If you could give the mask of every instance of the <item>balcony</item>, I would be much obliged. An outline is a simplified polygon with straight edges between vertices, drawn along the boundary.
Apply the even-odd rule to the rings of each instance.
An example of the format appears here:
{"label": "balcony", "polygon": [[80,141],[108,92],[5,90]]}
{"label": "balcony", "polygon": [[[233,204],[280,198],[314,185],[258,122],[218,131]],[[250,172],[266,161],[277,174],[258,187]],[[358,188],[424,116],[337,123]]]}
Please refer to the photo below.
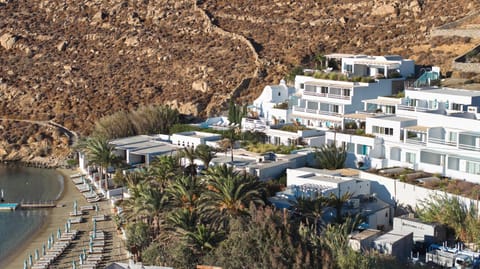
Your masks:
{"label": "balcony", "polygon": [[340,115],[338,112],[326,111],[322,110],[310,109],[302,107],[294,106],[293,107],[293,111],[296,112],[300,112],[312,114],[321,115],[337,116]]}
{"label": "balcony", "polygon": [[329,98],[344,100],[350,100],[351,98],[351,96],[347,96],[334,94],[326,93],[321,93],[309,91],[304,91],[303,94],[309,96],[313,96]]}
{"label": "balcony", "polygon": [[423,107],[410,106],[402,104],[398,104],[400,105],[397,105],[398,110],[403,110],[419,112],[425,112],[434,111],[437,109],[434,109]]}
{"label": "balcony", "polygon": [[443,138],[439,138],[429,137],[428,139],[428,143],[444,145],[448,146],[455,147],[457,146],[456,142],[447,141]]}

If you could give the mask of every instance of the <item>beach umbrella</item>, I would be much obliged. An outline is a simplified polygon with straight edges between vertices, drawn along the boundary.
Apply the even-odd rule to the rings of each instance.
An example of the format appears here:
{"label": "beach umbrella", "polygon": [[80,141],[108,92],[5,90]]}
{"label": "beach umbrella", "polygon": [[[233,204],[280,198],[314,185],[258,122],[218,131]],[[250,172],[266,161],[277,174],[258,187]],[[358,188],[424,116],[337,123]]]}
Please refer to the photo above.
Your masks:
{"label": "beach umbrella", "polygon": [[60,239],[61,235],[61,231],[60,228],[58,228],[57,233],[57,239]]}
{"label": "beach umbrella", "polygon": [[86,253],[86,249],[84,246],[83,251],[83,253],[82,253],[85,260],[87,254]]}
{"label": "beach umbrella", "polygon": [[29,266],[32,266],[33,264],[33,257],[31,253],[29,256]]}
{"label": "beach umbrella", "polygon": [[97,233],[96,232],[97,224],[96,225],[96,220],[94,217],[93,222],[93,234]]}
{"label": "beach umbrella", "polygon": [[67,232],[70,232],[71,226],[71,221],[72,220],[68,219],[67,224]]}
{"label": "beach umbrella", "polygon": [[75,199],[74,203],[73,208],[74,206],[74,212],[73,212],[76,217],[77,213],[77,202]]}
{"label": "beach umbrella", "polygon": [[98,212],[99,211],[99,207],[97,202],[95,205],[95,211]]}
{"label": "beach umbrella", "polygon": [[74,259],[72,262],[72,268],[75,269],[76,269],[76,263]]}
{"label": "beach umbrella", "polygon": [[35,260],[38,260],[39,258],[39,252],[38,248],[36,249],[35,250]]}
{"label": "beach umbrella", "polygon": [[46,248],[44,243],[42,246],[42,255],[45,256],[46,254]]}
{"label": "beach umbrella", "polygon": [[52,245],[50,236],[48,239],[47,245],[48,243],[48,249],[51,249]]}
{"label": "beach umbrella", "polygon": [[66,222],[65,225],[65,233],[68,233],[68,222]]}
{"label": "beach umbrella", "polygon": [[28,260],[24,259],[23,268],[26,269],[28,268],[27,261]]}
{"label": "beach umbrella", "polygon": [[82,265],[83,265],[83,256],[82,252],[79,256],[79,264]]}
{"label": "beach umbrella", "polygon": [[89,252],[92,253],[93,251],[93,241],[90,241],[89,246]]}

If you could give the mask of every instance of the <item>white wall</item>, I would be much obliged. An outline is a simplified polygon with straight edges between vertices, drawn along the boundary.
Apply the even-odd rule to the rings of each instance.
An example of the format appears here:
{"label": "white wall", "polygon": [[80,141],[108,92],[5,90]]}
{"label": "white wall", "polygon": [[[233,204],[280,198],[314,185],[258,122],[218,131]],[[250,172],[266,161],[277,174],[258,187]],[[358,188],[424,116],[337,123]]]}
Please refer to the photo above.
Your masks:
{"label": "white wall", "polygon": [[471,203],[477,204],[476,200],[471,199],[437,190],[433,190],[411,184],[400,182],[400,181],[374,174],[362,171],[360,171],[359,177],[362,179],[367,179],[373,181],[371,188],[372,188],[372,193],[376,193],[379,198],[392,204],[396,201],[401,204],[409,205],[413,208],[420,206],[421,201],[427,199],[432,195],[446,195],[457,197],[467,205]]}

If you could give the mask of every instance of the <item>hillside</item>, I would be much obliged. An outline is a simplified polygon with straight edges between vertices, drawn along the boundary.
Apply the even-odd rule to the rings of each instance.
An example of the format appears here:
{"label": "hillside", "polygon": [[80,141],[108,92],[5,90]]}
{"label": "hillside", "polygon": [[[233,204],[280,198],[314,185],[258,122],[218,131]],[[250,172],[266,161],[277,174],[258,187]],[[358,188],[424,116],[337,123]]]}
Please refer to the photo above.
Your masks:
{"label": "hillside", "polygon": [[345,0],[299,1],[269,0],[252,2],[247,0],[215,1],[139,1],[116,0],[108,1],[41,0],[37,1],[0,0],[0,112],[2,116],[40,120],[52,120],[85,135],[97,118],[122,109],[132,109],[144,104],[167,103],[177,107],[184,113],[205,116],[220,112],[232,95],[244,101],[254,99],[267,83],[276,83],[295,65],[309,62],[312,56],[318,53],[346,52],[373,54],[398,54],[415,59],[420,64],[436,64],[448,69],[451,59],[474,46],[476,39],[448,37],[429,38],[429,32],[433,27],[455,20],[480,7],[480,2],[465,0],[434,0],[396,1]]}

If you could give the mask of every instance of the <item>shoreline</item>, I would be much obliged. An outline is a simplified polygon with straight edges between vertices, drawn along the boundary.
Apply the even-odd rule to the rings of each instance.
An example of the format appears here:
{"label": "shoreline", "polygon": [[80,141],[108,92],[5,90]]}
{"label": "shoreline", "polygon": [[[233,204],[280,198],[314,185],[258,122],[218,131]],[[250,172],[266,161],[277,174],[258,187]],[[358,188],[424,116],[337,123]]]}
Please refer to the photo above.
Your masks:
{"label": "shoreline", "polygon": [[74,174],[77,171],[69,169],[57,168],[56,172],[63,177],[63,188],[56,201],[57,205],[64,205],[61,207],[57,207],[49,209],[45,220],[30,236],[31,240],[25,242],[20,245],[0,263],[5,268],[23,268],[23,262],[29,254],[33,254],[36,248],[40,250],[50,234],[56,234],[58,227],[62,230],[69,216],[69,213],[74,200],[80,201],[83,198],[80,193],[76,189],[73,183],[70,179],[70,175]]}

